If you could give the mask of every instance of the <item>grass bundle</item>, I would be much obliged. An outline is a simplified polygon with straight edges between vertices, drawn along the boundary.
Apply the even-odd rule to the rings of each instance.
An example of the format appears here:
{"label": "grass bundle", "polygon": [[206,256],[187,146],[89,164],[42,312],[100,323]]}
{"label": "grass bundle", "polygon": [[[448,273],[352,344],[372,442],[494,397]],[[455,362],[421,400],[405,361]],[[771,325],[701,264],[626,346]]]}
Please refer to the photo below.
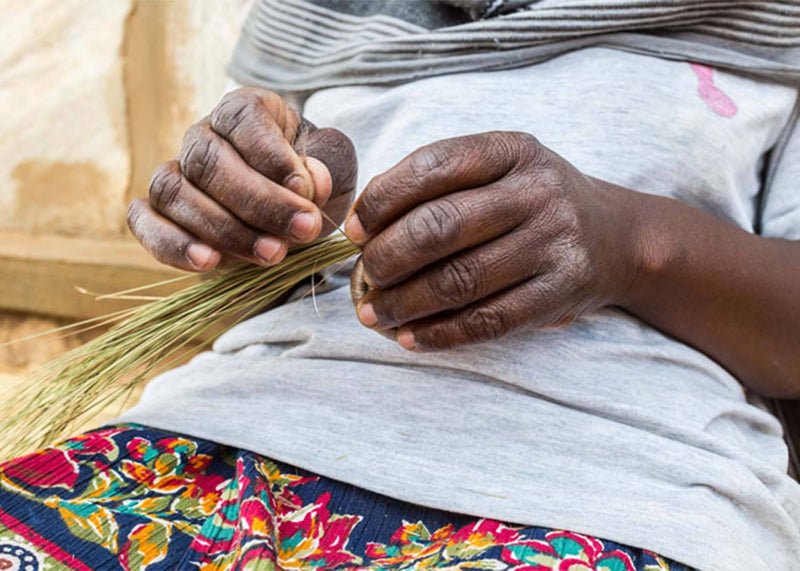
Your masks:
{"label": "grass bundle", "polygon": [[[65,353],[32,373],[17,392],[7,400],[0,421],[0,459],[16,456],[70,435],[70,431],[109,404],[127,395],[153,372],[173,365],[186,357],[187,351],[212,343],[214,335],[280,299],[299,283],[326,267],[346,260],[359,252],[359,248],[344,238],[328,237],[292,250],[283,262],[268,268],[251,265],[244,265],[143,305],[55,330],[61,333],[114,324],[108,331],[83,345]],[[147,297],[134,295],[167,282],[117,293],[119,297],[138,298]]]}

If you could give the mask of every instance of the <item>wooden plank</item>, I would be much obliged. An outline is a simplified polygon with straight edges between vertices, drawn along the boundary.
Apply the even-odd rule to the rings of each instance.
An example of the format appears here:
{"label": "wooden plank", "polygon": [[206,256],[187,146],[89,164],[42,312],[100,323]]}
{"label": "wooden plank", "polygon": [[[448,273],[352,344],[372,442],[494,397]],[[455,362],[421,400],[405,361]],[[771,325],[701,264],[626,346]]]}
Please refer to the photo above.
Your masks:
{"label": "wooden plank", "polygon": [[[17,311],[78,319],[93,317],[134,306],[137,302],[117,300],[95,300],[93,296],[80,293],[77,288],[103,294],[159,282],[185,274],[156,262],[133,240],[97,240],[56,236],[33,235],[0,230],[0,308]],[[146,295],[163,295],[196,282],[197,278],[148,291]]]}

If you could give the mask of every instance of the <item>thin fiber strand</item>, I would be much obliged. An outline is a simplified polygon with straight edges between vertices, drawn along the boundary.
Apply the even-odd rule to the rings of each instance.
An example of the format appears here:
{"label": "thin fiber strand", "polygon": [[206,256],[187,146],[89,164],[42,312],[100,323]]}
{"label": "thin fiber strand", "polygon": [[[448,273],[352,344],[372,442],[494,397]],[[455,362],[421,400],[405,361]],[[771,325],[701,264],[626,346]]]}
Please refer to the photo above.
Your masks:
{"label": "thin fiber strand", "polygon": [[[344,261],[358,253],[360,249],[343,237],[329,237],[292,250],[284,261],[270,268],[246,265],[192,285],[172,294],[128,310],[55,330],[64,333],[99,323],[117,322],[110,330],[85,344],[63,354],[29,375],[19,390],[6,400],[0,423],[0,458],[13,457],[52,443],[64,437],[107,405],[124,396],[129,397],[134,388],[160,370],[176,363],[194,350],[190,345],[198,341],[203,348],[213,342],[213,333],[218,335],[234,324],[278,301],[301,281],[313,276],[318,270]],[[125,296],[150,289],[145,286],[101,297]]]}

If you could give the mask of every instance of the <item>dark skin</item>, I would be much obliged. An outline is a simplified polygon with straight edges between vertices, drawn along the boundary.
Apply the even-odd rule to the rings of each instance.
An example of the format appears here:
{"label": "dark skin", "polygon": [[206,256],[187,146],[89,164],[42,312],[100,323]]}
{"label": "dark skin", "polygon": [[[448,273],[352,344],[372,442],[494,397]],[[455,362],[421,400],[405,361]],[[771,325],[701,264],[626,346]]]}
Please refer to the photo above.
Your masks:
{"label": "dark skin", "polygon": [[[348,237],[363,247],[365,278],[374,288],[358,303],[357,314],[363,325],[377,329],[399,328],[398,343],[409,350],[436,351],[497,338],[524,326],[562,327],[580,316],[606,306],[617,306],[710,356],[756,392],[779,398],[800,398],[800,242],[758,237],[677,201],[641,193],[586,176],[527,133],[493,132],[443,140],[421,148],[370,182],[350,211],[344,226]],[[226,96],[210,117],[188,131],[179,160],[159,167],[151,185],[150,202],[134,202],[128,217],[132,231],[157,259],[184,269],[209,270],[231,257],[265,264],[279,262],[290,244],[310,241],[323,231],[321,208],[337,225],[343,221],[354,194],[355,155],[344,134],[329,129],[297,134],[300,121],[275,94],[247,88]],[[292,214],[303,211],[318,215],[302,235],[291,232]],[[270,259],[256,256],[259,236],[282,243]],[[188,253],[196,243],[212,251],[199,265]],[[300,157],[299,141],[310,158]]]}
{"label": "dark skin", "polygon": [[208,271],[232,261],[244,260],[265,266],[276,264],[284,258],[290,245],[306,243],[335,228],[326,218],[341,223],[354,198],[357,170],[355,151],[349,139],[336,129],[319,129],[305,122],[275,94],[262,89],[242,88],[225,96],[211,113],[187,131],[178,157],[157,167],[151,180],[148,199],[138,199],[130,205],[127,218],[130,229],[148,251],[161,262],[186,271]]}

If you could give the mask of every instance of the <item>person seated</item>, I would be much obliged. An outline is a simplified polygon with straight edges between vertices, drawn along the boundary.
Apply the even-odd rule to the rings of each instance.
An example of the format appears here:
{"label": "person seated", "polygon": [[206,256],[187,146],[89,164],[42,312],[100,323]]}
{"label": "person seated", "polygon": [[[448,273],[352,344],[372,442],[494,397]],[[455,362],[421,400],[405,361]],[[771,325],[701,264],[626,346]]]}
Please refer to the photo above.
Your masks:
{"label": "person seated", "polygon": [[800,397],[800,65],[795,57],[800,13],[785,2],[680,2],[416,0],[410,1],[262,0],[251,12],[230,69],[239,86],[188,131],[177,158],[156,169],[148,197],[130,205],[130,230],[158,260],[187,271],[211,271],[234,259],[272,267],[292,249],[341,228],[362,250],[356,282],[367,285],[354,310],[349,285],[353,263],[328,270],[312,301],[301,287],[288,301],[232,328],[206,353],[150,382],[138,404],[111,425],[0,465],[0,557],[93,569],[325,569],[792,570],[800,568],[800,486],[787,475],[787,450],[779,421],[763,407],[763,397]]}

